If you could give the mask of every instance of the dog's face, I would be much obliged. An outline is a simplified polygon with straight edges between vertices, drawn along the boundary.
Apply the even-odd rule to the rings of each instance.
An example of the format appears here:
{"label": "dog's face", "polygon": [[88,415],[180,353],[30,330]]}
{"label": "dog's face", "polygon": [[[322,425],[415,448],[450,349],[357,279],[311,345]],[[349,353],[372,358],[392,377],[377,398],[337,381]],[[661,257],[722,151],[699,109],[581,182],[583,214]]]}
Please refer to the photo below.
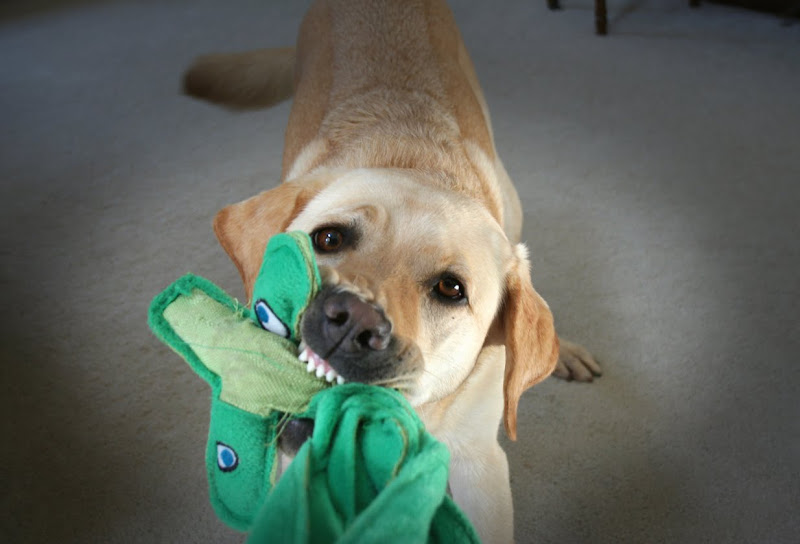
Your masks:
{"label": "dog's face", "polygon": [[496,220],[474,200],[437,188],[421,173],[402,170],[364,170],[330,173],[286,184],[219,212],[214,227],[223,246],[239,267],[249,296],[266,242],[270,235],[285,230],[301,230],[311,234],[325,287],[303,317],[302,334],[307,347],[303,356],[311,370],[332,379],[382,384],[400,389],[414,405],[437,401],[453,393],[468,378],[482,349],[493,342],[489,330],[501,330],[500,342],[506,345],[507,357],[505,373],[506,429],[514,437],[517,401],[524,389],[548,375],[555,363],[558,347],[549,310],[530,284],[524,252],[510,244]]}
{"label": "dog's face", "polygon": [[[426,186],[405,173],[361,170],[348,173],[319,193],[289,225],[288,230],[302,230],[312,235],[320,266],[334,270],[327,282],[356,295],[384,314],[391,326],[391,340],[384,350],[366,349],[356,355],[348,366],[347,357],[325,348],[325,357],[344,379],[384,383],[400,387],[415,405],[443,398],[466,378],[484,342],[484,338],[498,308],[503,288],[504,268],[510,257],[509,245],[498,225],[475,203]],[[304,316],[304,337],[311,348],[325,346],[324,331],[329,317],[322,311]],[[360,365],[358,359],[367,355],[377,360],[373,364]]]}

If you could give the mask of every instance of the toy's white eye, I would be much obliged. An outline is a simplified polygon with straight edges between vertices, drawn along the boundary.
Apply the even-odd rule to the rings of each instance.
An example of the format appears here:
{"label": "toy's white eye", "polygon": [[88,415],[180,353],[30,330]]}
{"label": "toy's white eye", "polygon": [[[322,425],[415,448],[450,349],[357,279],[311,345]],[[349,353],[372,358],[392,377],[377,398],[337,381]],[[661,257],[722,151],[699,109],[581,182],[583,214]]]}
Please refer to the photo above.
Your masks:
{"label": "toy's white eye", "polygon": [[289,331],[285,324],[281,322],[266,302],[262,299],[257,301],[255,307],[255,313],[262,328],[285,338],[289,338]]}
{"label": "toy's white eye", "polygon": [[219,469],[224,472],[229,472],[235,469],[238,465],[239,460],[235,451],[229,446],[221,442],[217,442],[217,460]]}

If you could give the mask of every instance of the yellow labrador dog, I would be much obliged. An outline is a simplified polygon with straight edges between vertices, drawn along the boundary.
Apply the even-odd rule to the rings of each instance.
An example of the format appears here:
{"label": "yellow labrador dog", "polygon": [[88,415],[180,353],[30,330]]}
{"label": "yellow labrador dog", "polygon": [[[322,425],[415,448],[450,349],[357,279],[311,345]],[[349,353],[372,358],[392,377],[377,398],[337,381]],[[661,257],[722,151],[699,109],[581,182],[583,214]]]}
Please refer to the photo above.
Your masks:
{"label": "yellow labrador dog", "polygon": [[517,436],[517,403],[525,390],[554,372],[584,380],[600,373],[592,357],[577,345],[561,342],[561,356],[550,310],[531,284],[526,248],[519,243],[522,217],[518,197],[494,147],[488,111],[471,62],[448,7],[438,0],[333,0],[314,3],[302,22],[296,47],[200,57],[184,76],[188,94],[237,109],[267,107],[294,95],[286,136],[281,185],[219,211],[213,225],[221,244],[238,267],[249,298],[267,240],[277,232],[300,229],[311,234],[326,286],[301,321],[304,342],[300,356],[310,371],[329,381],[359,381],[399,388],[413,404],[429,430],[449,447],[452,455],[450,489],[455,500],[469,516],[485,543],[513,541],[513,515],[507,460],[496,435],[501,418],[510,439]]}

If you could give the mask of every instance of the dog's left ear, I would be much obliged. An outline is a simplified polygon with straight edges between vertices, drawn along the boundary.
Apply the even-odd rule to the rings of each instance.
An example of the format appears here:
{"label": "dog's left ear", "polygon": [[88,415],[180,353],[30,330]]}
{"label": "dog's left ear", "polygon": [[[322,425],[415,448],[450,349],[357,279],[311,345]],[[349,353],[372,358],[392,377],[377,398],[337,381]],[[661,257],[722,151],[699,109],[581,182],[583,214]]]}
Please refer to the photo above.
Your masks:
{"label": "dog's left ear", "polygon": [[213,227],[218,240],[237,267],[243,280],[248,301],[250,300],[254,283],[261,265],[268,240],[273,235],[284,231],[291,222],[303,209],[311,199],[331,181],[333,177],[320,175],[312,179],[282,183],[275,188],[261,193],[244,201],[227,206],[218,212],[214,219]]}
{"label": "dog's left ear", "polygon": [[517,406],[522,393],[551,374],[557,362],[559,350],[559,342],[554,328],[553,317],[548,305],[534,289],[531,283],[527,250],[523,244],[518,244],[515,248],[514,262],[507,275],[505,299],[500,317],[502,321],[505,338],[506,360],[504,382],[504,420],[506,432],[510,439],[516,440]]}

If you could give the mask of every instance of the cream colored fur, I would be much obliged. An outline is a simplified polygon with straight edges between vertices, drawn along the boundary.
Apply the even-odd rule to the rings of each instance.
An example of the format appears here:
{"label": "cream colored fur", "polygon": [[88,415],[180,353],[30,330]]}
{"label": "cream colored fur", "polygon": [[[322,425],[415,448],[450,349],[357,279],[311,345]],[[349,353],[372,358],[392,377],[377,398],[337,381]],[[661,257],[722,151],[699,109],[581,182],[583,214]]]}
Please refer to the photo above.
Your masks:
{"label": "cream colored fur", "polygon": [[[294,75],[294,101],[287,129],[283,165],[283,185],[221,210],[214,222],[219,240],[239,269],[249,297],[266,242],[272,234],[291,228],[311,232],[325,225],[349,224],[361,233],[358,245],[353,251],[319,255],[320,265],[333,272],[326,277],[357,285],[386,310],[397,336],[419,348],[425,370],[403,390],[432,433],[449,446],[452,456],[450,488],[456,501],[470,517],[485,543],[513,541],[513,513],[506,457],[497,440],[498,423],[503,419],[508,436],[515,439],[517,404],[524,390],[551,374],[559,358],[559,344],[550,310],[531,284],[526,250],[519,242],[522,222],[520,202],[494,146],[488,111],[473,68],[449,9],[440,1],[349,0],[316,2],[302,21],[296,49],[269,50],[201,58],[185,75],[187,93],[238,109],[272,104],[286,97],[289,75]],[[455,271],[465,280],[469,305],[445,308],[430,296],[430,280],[445,271]],[[592,357],[573,344],[566,358],[581,368],[595,369]]]}

